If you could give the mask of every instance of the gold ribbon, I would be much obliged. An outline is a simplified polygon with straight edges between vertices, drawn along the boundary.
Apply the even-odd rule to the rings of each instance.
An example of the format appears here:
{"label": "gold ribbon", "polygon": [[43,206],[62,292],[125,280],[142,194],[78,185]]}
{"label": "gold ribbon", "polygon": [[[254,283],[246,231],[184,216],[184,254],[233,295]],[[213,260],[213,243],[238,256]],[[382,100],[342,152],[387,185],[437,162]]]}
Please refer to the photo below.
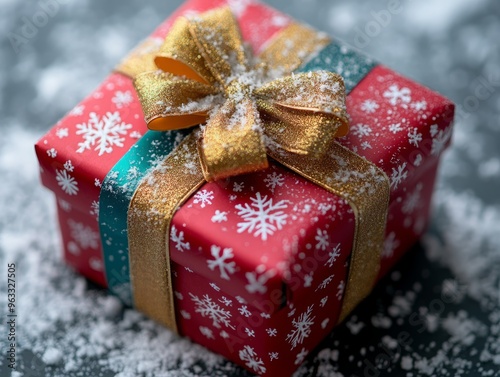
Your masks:
{"label": "gold ribbon", "polygon": [[389,195],[389,181],[385,174],[374,165],[333,140],[348,133],[348,120],[345,108],[345,92],[342,78],[337,74],[325,71],[291,74],[309,55],[328,44],[328,39],[321,34],[299,24],[290,25],[264,49],[258,63],[249,64],[254,61],[244,47],[237,23],[228,7],[211,11],[193,19],[181,18],[176,22],[154,60],[158,70],[137,74],[139,66],[150,67],[151,52],[135,54],[118,68],[124,73],[135,77],[135,84],[149,128],[155,130],[173,130],[204,124],[189,136],[141,183],[130,204],[128,219],[130,266],[135,305],[140,311],[177,332],[170,269],[168,238],[170,223],[176,209],[205,182],[264,169],[268,166],[267,155],[329,191],[346,199],[354,210],[356,223],[349,275],[340,316],[340,321],[370,292],[378,274],[380,253],[383,242]]}

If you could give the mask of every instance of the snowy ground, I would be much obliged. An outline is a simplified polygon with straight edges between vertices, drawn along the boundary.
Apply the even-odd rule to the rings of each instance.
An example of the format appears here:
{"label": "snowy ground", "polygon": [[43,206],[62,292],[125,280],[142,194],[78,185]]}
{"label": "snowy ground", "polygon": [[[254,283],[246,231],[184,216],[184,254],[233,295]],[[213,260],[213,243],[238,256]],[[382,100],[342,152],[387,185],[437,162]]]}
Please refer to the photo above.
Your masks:
{"label": "snowy ground", "polygon": [[[334,331],[299,372],[297,376],[500,376],[500,199],[500,154],[498,146],[500,139],[500,2],[493,0],[390,1],[272,0],[267,2],[363,50],[398,71],[441,92],[459,105],[453,148],[445,155],[436,195],[433,225],[421,246],[414,249],[345,324]],[[161,328],[132,310],[125,310],[113,298],[92,287],[65,267],[59,258],[59,243],[52,195],[40,186],[32,144],[59,118],[98,84],[125,53],[178,5],[180,1],[149,1],[147,6],[115,0],[103,2],[50,0],[35,2],[0,0],[0,257],[1,350],[0,376],[9,376],[6,358],[7,332],[5,325],[7,263],[17,263],[18,337],[18,370],[11,376],[218,376],[246,376],[245,372],[225,360]],[[45,25],[36,28],[22,46],[13,44],[8,37],[50,2],[60,4],[52,9]]]}

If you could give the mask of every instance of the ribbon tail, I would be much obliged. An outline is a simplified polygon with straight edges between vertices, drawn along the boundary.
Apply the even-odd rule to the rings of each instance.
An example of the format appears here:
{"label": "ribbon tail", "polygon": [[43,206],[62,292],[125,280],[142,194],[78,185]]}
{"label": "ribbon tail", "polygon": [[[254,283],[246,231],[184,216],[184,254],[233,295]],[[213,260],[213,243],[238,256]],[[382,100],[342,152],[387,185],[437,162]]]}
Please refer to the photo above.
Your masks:
{"label": "ribbon tail", "polygon": [[271,151],[270,155],[282,164],[332,193],[338,195],[349,203],[355,214],[355,232],[351,256],[348,279],[338,322],[343,321],[348,314],[370,293],[376,281],[380,267],[380,254],[383,246],[390,191],[389,180],[383,171],[370,162],[337,143],[333,143],[327,153],[319,159],[308,156],[300,156],[283,150],[276,152]]}

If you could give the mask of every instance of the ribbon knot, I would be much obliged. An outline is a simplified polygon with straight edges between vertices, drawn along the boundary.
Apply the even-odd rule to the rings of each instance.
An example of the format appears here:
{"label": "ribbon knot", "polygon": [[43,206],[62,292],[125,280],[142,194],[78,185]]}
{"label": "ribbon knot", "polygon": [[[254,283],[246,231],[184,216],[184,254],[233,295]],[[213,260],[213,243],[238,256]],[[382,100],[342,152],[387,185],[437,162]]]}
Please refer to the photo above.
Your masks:
{"label": "ribbon knot", "polygon": [[279,154],[283,151],[304,155],[322,156],[336,137],[344,136],[348,131],[348,120],[345,108],[345,90],[342,78],[335,73],[323,71],[296,74],[282,77],[280,70],[264,69],[271,64],[264,59],[251,67],[248,51],[245,50],[237,23],[229,7],[208,12],[197,18],[191,19],[182,18],[176,22],[155,60],[158,71],[146,72],[135,77],[135,85],[150,129],[163,131],[190,127],[204,124],[198,144],[198,150],[205,179],[210,181],[261,170],[268,167],[268,151]]}

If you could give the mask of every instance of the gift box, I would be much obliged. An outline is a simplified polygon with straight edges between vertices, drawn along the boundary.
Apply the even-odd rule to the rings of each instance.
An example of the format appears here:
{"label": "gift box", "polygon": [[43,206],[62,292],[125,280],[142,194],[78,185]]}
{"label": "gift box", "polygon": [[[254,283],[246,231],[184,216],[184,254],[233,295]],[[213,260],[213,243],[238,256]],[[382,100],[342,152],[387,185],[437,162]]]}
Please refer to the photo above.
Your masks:
{"label": "gift box", "polygon": [[65,260],[84,276],[105,287],[152,318],[259,375],[291,375],[309,353],[366,296],[376,282],[417,241],[426,228],[440,154],[449,145],[454,108],[448,100],[334,40],[256,1],[229,7],[234,2],[191,0],[179,9],[118,66],[92,94],[74,108],[36,144],[43,184],[56,194]]}

